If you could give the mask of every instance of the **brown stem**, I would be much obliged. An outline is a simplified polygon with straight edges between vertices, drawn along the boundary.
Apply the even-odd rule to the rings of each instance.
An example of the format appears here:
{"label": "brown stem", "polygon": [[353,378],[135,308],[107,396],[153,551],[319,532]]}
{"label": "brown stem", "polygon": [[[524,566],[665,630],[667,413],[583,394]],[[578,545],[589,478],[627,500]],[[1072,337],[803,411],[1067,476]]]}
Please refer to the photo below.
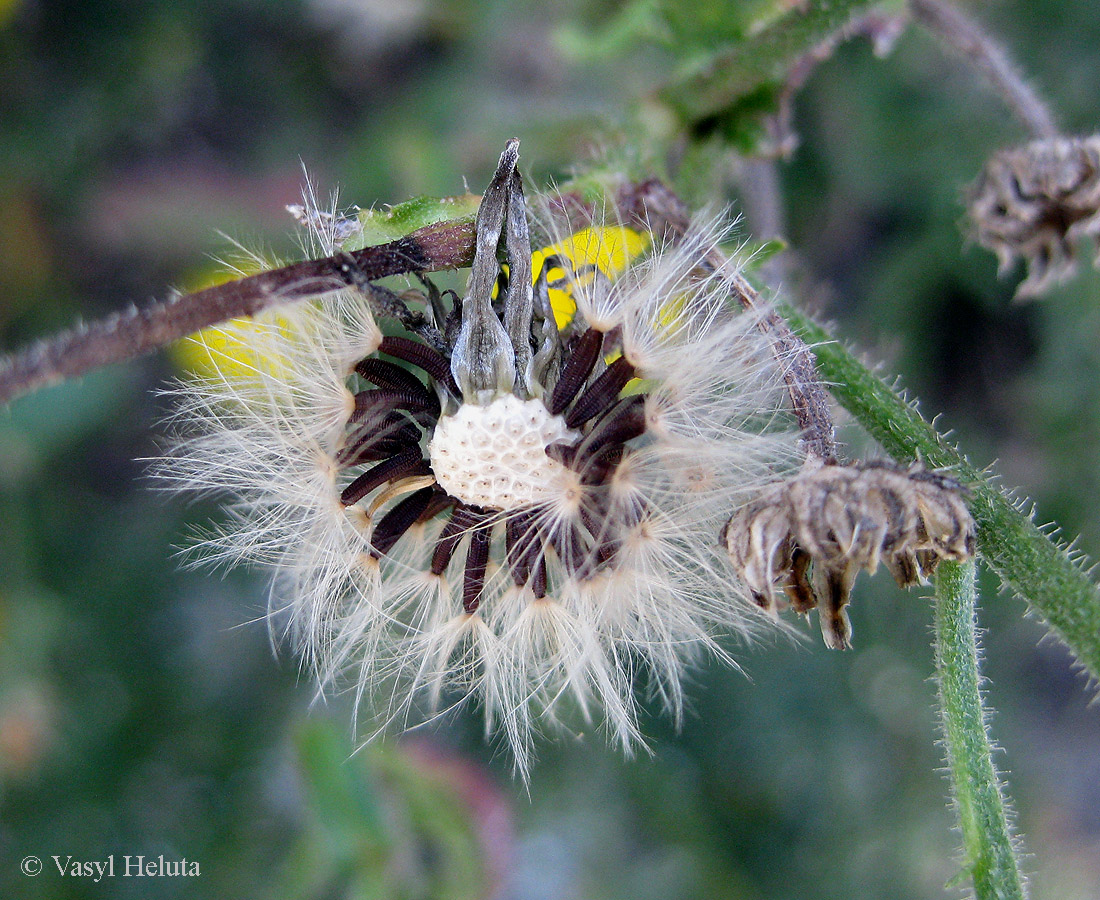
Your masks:
{"label": "brown stem", "polygon": [[[136,358],[213,324],[348,287],[347,257],[342,254],[276,269],[121,314],[57,336],[0,360],[0,405],[38,388],[113,363]],[[825,391],[820,384],[811,352],[776,312],[763,312],[759,329],[769,337],[775,357],[780,364],[807,455],[826,461],[836,460],[832,420]],[[373,280],[387,276],[470,266],[474,253],[474,224],[468,220],[430,225],[400,239],[351,253],[360,280]],[[653,179],[625,187],[618,199],[625,218],[632,219],[637,226],[683,237],[690,223],[685,204],[663,182]],[[739,274],[722,275],[739,304],[760,313],[765,308],[754,288]],[[716,248],[702,264],[716,272],[729,272],[728,260]]]}
{"label": "brown stem", "polygon": [[979,24],[953,5],[942,0],[910,0],[909,5],[915,19],[923,24],[946,44],[956,50],[985,77],[1011,110],[1036,138],[1042,139],[1056,137],[1059,133],[1053,116],[1043,101],[1021,76],[1004,48],[982,30]]}
{"label": "brown stem", "polygon": [[[253,315],[270,307],[294,302],[347,287],[346,255],[301,262],[174,298],[141,309],[135,308],[56,336],[0,359],[0,406],[38,388],[69,378],[77,377],[102,366],[139,357],[197,331],[235,317]],[[365,279],[469,266],[473,254],[474,228],[472,221],[456,221],[429,225],[397,240],[349,254]]]}
{"label": "brown stem", "polygon": [[[760,315],[760,331],[770,339],[773,354],[781,367],[791,406],[801,431],[802,444],[807,456],[829,463],[836,462],[835,432],[827,394],[822,386],[811,350],[793,331],[783,317],[767,307],[751,284],[730,266],[728,258],[715,247],[703,262],[707,269],[719,274],[741,307]],[[687,233],[690,222],[687,208],[673,191],[656,178],[637,184],[629,185],[619,193],[619,207],[625,218],[657,233],[681,237]]]}

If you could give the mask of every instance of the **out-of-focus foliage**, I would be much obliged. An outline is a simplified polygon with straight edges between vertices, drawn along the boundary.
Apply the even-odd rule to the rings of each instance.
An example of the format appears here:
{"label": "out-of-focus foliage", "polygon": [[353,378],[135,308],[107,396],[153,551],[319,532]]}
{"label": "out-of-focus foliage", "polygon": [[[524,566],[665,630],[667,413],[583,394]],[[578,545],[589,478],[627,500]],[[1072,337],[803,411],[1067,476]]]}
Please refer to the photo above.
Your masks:
{"label": "out-of-focus foliage", "polygon": [[287,857],[282,895],[289,898],[327,896],[358,898],[392,897],[473,900],[493,894],[501,878],[491,844],[508,826],[508,814],[498,793],[485,774],[466,763],[455,762],[423,745],[400,750],[383,744],[371,745],[349,761],[346,737],[317,722],[301,730],[298,740],[298,765],[309,816],[303,833]]}
{"label": "out-of-focus foliage", "polygon": [[593,39],[571,30],[564,33],[565,45],[591,58],[605,58],[612,53],[645,52],[645,45],[661,44],[675,61],[674,76],[659,92],[660,98],[677,117],[680,128],[693,129],[722,126],[732,135],[738,134],[739,119],[749,112],[775,111],[778,92],[788,80],[791,67],[871,5],[871,0],[803,0],[796,2],[761,0],[750,2],[679,3],[638,0],[623,5],[609,25]]}
{"label": "out-of-focus foliage", "polygon": [[[261,617],[266,603],[264,573],[220,575],[182,569],[173,554],[217,509],[163,498],[142,476],[163,404],[151,391],[173,373],[168,358],[113,369],[24,399],[0,415],[0,896],[20,898],[478,896],[500,871],[507,900],[647,898],[939,898],[957,869],[934,726],[929,604],[880,577],[857,586],[854,652],[830,654],[812,640],[736,651],[750,679],[719,666],[700,668],[690,687],[693,709],[679,734],[657,716],[645,722],[655,754],[626,762],[583,733],[546,745],[525,794],[470,719],[459,716],[418,737],[354,755],[347,703],[318,704],[290,658],[272,658]],[[800,5],[782,2],[663,4],[568,2],[313,0],[136,3],[119,0],[0,3],[0,347],[185,285],[225,244],[218,229],[253,248],[295,254],[286,204],[298,201],[303,162],[324,193],[340,184],[340,207],[378,208],[418,195],[451,196],[484,183],[506,139],[517,134],[535,183],[595,157],[602,172],[670,175],[695,204],[752,203],[753,185],[729,159],[727,141],[753,129],[700,129],[680,140],[658,92],[708,57],[780,33]],[[901,374],[928,413],[940,412],[977,464],[999,458],[999,471],[1100,559],[1100,277],[1088,271],[1040,305],[1011,305],[1014,282],[996,280],[994,259],[963,241],[961,193],[992,151],[1023,137],[995,99],[924,33],[911,27],[884,61],[857,38],[818,66],[794,104],[800,147],[782,169],[789,245],[814,274],[808,294],[855,341]],[[1062,650],[986,584],[985,667],[1039,897],[1100,896],[1099,723]],[[1100,10],[1088,0],[1008,1],[973,8],[1011,46],[1073,131],[1096,129]],[[203,875],[192,879],[115,878],[106,884],[56,875],[51,854],[101,860],[111,853],[198,860]],[[765,110],[774,102],[774,65],[763,92],[744,95]],[[46,861],[37,879],[18,872],[28,853]],[[560,36],[590,35],[587,55]],[[516,822],[500,824],[502,795]]]}

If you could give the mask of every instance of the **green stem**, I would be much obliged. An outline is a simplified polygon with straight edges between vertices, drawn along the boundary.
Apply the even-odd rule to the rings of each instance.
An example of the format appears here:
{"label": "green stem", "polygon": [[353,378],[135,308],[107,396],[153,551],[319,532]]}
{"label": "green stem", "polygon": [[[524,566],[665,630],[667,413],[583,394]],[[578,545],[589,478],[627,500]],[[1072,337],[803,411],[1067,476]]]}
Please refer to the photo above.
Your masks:
{"label": "green stem", "polygon": [[1011,589],[1029,603],[1066,644],[1094,678],[1100,679],[1100,590],[1076,560],[991,482],[989,474],[975,469],[957,449],[946,441],[915,409],[832,338],[824,329],[790,306],[782,305],[779,309],[799,335],[812,347],[823,381],[830,386],[830,392],[899,463],[920,459],[930,467],[949,469],[971,489],[971,511],[978,526],[978,548],[982,557]]}
{"label": "green stem", "polygon": [[715,53],[689,73],[665,86],[658,96],[687,124],[693,124],[721,114],[764,85],[778,85],[786,81],[795,62],[840,33],[858,15],[872,6],[874,0],[809,0],[791,5],[787,13],[749,39],[734,44]]}
{"label": "green stem", "polygon": [[972,880],[977,900],[1021,900],[1026,896],[1017,861],[997,773],[993,764],[979,685],[978,654],[975,620],[976,591],[974,563],[941,562],[934,577],[936,597],[935,611],[936,661],[945,744],[965,851],[964,872]]}

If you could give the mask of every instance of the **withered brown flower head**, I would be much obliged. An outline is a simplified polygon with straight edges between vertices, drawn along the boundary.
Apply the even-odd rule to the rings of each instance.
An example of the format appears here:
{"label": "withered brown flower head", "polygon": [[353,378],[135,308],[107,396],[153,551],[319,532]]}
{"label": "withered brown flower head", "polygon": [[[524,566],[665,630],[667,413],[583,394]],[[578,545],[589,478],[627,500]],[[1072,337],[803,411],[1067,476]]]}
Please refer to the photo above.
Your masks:
{"label": "withered brown flower head", "polygon": [[977,242],[996,254],[1003,274],[1020,257],[1028,264],[1028,275],[1016,291],[1019,299],[1038,296],[1054,284],[1071,276],[1075,270],[1074,245],[1082,236],[1100,242],[1100,134],[1088,137],[1044,139],[994,154],[971,191],[968,209]]}
{"label": "withered brown flower head", "polygon": [[964,488],[952,478],[914,466],[907,469],[883,460],[843,466],[813,463],[793,478],[771,485],[731,518],[722,536],[734,566],[761,607],[775,614],[786,604],[803,615],[817,607],[824,641],[832,649],[848,649],[851,641],[851,627],[845,610],[855,578],[862,568],[873,573],[881,561],[904,588],[923,581],[941,559],[962,560],[974,555],[975,527],[964,499]]}

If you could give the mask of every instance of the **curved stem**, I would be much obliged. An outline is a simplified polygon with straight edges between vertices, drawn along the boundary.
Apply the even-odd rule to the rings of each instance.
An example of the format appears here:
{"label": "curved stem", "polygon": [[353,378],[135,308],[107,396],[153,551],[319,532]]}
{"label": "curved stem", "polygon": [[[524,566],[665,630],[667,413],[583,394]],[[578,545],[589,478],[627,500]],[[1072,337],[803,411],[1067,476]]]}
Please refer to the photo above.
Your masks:
{"label": "curved stem", "polygon": [[935,652],[943,731],[948,763],[964,847],[964,873],[972,880],[977,900],[1023,900],[1026,894],[1019,868],[1000,783],[992,759],[985,712],[981,698],[975,613],[976,599],[974,563],[941,562],[935,574]]}
{"label": "curved stem", "polygon": [[923,24],[946,44],[954,48],[976,69],[982,74],[1033,136],[1040,139],[1056,137],[1059,132],[1053,116],[1041,98],[1020,75],[1005,49],[983,31],[979,25],[956,7],[942,0],[910,0],[910,8],[916,20]]}

